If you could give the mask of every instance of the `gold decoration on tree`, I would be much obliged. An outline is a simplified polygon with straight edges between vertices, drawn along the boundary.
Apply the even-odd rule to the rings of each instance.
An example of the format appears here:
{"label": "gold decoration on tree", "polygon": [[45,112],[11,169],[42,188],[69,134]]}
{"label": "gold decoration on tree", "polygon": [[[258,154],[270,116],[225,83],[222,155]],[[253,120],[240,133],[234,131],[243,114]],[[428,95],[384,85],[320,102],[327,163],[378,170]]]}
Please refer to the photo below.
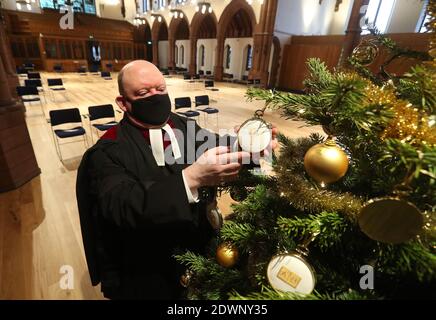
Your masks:
{"label": "gold decoration on tree", "polygon": [[429,117],[424,114],[420,114],[419,110],[409,103],[408,102],[400,100],[393,101],[391,110],[395,116],[385,129],[381,136],[382,139],[393,138],[406,141],[408,142],[412,140],[430,145],[436,144],[436,126],[432,125],[432,121],[430,121]]}
{"label": "gold decoration on tree", "polygon": [[222,266],[226,268],[230,268],[234,266],[237,262],[239,257],[239,253],[237,248],[232,244],[228,242],[225,242],[220,245],[217,249],[216,254],[216,259],[218,263]]}
{"label": "gold decoration on tree", "polygon": [[349,165],[349,161],[345,152],[330,138],[325,142],[311,147],[306,153],[304,159],[304,167],[309,175],[318,182],[323,184],[336,182],[346,174]]}
{"label": "gold decoration on tree", "polygon": [[379,54],[379,49],[377,45],[370,40],[362,40],[358,46],[353,50],[352,57],[353,59],[363,66],[367,66],[373,63]]}
{"label": "gold decoration on tree", "polygon": [[[407,195],[407,191],[402,191],[398,188],[394,192],[394,196],[372,199],[367,202],[361,209],[358,218],[358,222],[361,229],[368,237],[374,240],[379,241],[384,243],[395,244],[403,243],[412,239],[422,232],[424,225],[424,216],[416,206],[405,199]],[[406,190],[407,190],[406,183],[401,186]]]}

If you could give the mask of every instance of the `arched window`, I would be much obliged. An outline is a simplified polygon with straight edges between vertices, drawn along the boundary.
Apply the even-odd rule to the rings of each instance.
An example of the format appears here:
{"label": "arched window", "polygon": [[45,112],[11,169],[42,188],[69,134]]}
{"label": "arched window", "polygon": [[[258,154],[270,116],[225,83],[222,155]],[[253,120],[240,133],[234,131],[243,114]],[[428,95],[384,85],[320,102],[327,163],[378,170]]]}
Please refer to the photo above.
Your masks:
{"label": "arched window", "polygon": [[201,45],[200,48],[200,66],[203,67],[204,67],[205,63],[205,49],[204,45]]}
{"label": "arched window", "polygon": [[249,71],[252,67],[252,47],[253,46],[249,45],[247,47],[246,65],[246,71]]}
{"label": "arched window", "polygon": [[181,61],[182,66],[184,63],[184,47],[183,44],[180,48],[181,59],[180,59]]}
{"label": "arched window", "polygon": [[150,10],[151,9],[150,2],[149,0],[143,0],[143,12],[146,12]]}
{"label": "arched window", "polygon": [[362,34],[370,34],[368,27],[376,27],[381,33],[385,33],[388,28],[388,24],[391,17],[395,2],[394,0],[388,0],[384,1],[378,0],[371,0],[367,8],[366,14],[364,20],[365,18],[365,28],[363,28]]}
{"label": "arched window", "polygon": [[226,61],[225,68],[228,69],[230,68],[231,58],[231,48],[228,44],[226,47],[225,53],[226,51]]}
{"label": "arched window", "polygon": [[178,64],[178,46],[175,46],[175,64]]}

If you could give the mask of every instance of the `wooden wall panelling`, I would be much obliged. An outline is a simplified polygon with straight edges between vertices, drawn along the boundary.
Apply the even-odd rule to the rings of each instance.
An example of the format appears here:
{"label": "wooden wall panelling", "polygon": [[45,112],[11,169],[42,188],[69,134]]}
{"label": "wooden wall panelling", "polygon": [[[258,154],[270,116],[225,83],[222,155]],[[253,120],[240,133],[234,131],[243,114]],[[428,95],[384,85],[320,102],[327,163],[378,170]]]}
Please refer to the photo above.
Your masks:
{"label": "wooden wall panelling", "polygon": [[291,38],[291,43],[285,46],[283,56],[282,65],[278,87],[286,89],[299,90],[303,89],[303,80],[307,77],[308,73],[306,62],[309,58],[317,57],[324,61],[331,70],[337,65],[342,47],[343,36],[296,36]]}
{"label": "wooden wall panelling", "polygon": [[[299,90],[303,89],[303,80],[307,77],[308,73],[306,62],[308,58],[317,57],[324,61],[331,71],[338,64],[345,36],[339,35],[337,36],[293,36],[285,47],[283,53],[282,64],[278,87],[287,90]],[[420,51],[427,51],[429,47],[430,35],[426,34],[409,33],[407,34],[388,34],[387,36],[391,38],[401,46]],[[415,65],[418,61],[402,58],[393,62],[387,69],[388,72],[401,75],[410,69],[411,66]],[[368,67],[374,72],[378,72],[380,66],[387,57],[387,50],[380,50],[380,53],[373,64]],[[365,35],[364,39],[369,37]]]}

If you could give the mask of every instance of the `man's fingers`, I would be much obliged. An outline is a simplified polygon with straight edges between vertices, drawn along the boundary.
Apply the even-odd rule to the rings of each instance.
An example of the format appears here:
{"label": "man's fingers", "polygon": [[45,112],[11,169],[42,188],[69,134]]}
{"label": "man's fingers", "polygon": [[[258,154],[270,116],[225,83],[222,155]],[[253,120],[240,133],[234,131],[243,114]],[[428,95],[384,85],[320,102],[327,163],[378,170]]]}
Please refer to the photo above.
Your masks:
{"label": "man's fingers", "polygon": [[235,163],[239,162],[239,163],[250,158],[250,154],[247,152],[241,151],[239,152],[234,152],[220,155],[218,163],[221,164]]}
{"label": "man's fingers", "polygon": [[209,154],[214,154],[218,155],[228,153],[229,149],[229,147],[225,146],[218,146],[220,147],[213,148],[207,151],[205,151]]}

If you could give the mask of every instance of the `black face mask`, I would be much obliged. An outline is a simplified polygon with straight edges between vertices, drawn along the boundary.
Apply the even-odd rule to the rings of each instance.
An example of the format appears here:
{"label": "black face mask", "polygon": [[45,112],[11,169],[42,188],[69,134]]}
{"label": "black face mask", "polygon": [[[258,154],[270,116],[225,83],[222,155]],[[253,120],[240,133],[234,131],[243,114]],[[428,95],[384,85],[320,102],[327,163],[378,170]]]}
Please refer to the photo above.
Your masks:
{"label": "black face mask", "polygon": [[131,101],[131,116],[140,122],[146,124],[155,125],[159,125],[163,124],[168,120],[171,110],[171,102],[169,98],[168,94],[156,94],[149,97],[139,99]]}

